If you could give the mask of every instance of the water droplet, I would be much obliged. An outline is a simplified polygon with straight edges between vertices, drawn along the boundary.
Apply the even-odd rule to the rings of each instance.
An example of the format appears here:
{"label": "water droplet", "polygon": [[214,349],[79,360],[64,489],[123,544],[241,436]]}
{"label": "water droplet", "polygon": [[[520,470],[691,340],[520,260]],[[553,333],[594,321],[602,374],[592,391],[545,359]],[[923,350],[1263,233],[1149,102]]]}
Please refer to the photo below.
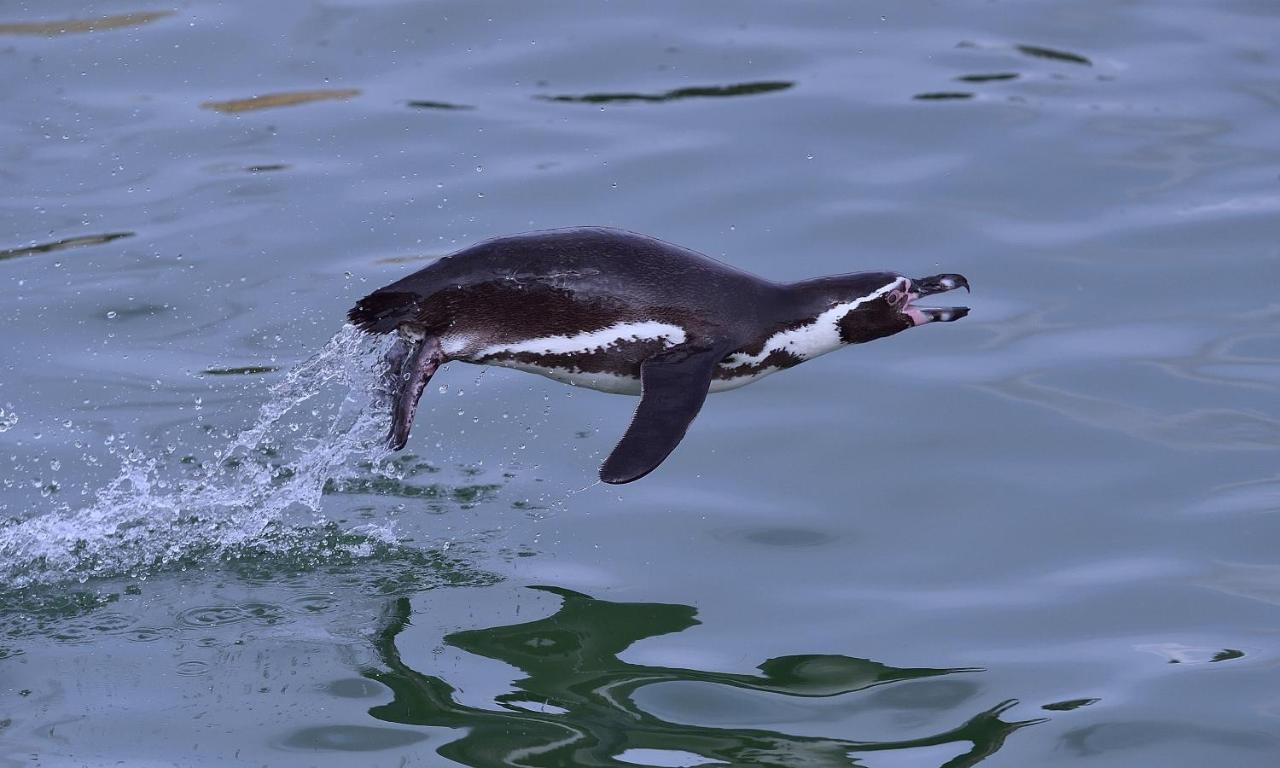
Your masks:
{"label": "water droplet", "polygon": [[449,390],[449,386],[447,384],[443,384],[438,387],[438,391],[442,394],[446,394]]}
{"label": "water droplet", "polygon": [[106,313],[106,317],[109,319],[115,319],[118,313],[113,310]]}

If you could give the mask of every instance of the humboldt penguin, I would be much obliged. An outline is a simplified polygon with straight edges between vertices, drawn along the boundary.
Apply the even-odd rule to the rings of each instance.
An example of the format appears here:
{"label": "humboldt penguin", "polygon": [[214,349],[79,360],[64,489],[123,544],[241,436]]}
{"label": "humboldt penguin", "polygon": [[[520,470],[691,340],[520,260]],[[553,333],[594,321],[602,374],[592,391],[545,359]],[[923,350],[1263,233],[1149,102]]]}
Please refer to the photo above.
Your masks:
{"label": "humboldt penguin", "polygon": [[406,445],[418,402],[434,371],[449,360],[509,367],[603,392],[641,396],[631,424],[600,470],[601,480],[615,484],[637,481],[660,465],[682,439],[708,394],[736,388],[846,345],[864,343],[932,322],[951,322],[967,315],[967,307],[922,307],[913,303],[921,297],[970,286],[959,273],[912,279],[889,271],[847,273],[788,283],[769,281],[685,248],[642,235],[609,228],[588,227],[534,232],[487,240],[457,252],[362,298],[349,313],[350,322],[368,333],[399,335],[387,355],[386,388],[393,412],[388,442],[397,451]]}

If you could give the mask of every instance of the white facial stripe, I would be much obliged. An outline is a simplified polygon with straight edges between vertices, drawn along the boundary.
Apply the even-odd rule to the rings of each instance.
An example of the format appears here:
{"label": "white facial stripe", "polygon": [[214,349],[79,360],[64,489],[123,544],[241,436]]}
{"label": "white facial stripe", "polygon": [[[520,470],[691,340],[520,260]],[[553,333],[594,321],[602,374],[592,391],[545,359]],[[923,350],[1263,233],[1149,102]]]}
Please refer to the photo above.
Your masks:
{"label": "white facial stripe", "polygon": [[779,332],[770,337],[765,343],[760,353],[753,355],[738,352],[721,363],[722,367],[732,367],[740,365],[762,363],[773,351],[785,351],[806,360],[833,350],[842,345],[838,321],[846,314],[862,304],[876,299],[897,288],[905,289],[908,284],[907,278],[898,278],[886,285],[853,301],[836,304],[822,313],[812,322],[800,327]]}
{"label": "white facial stripe", "polygon": [[474,357],[481,358],[498,354],[511,354],[524,352],[539,354],[565,354],[586,353],[602,350],[619,342],[660,340],[668,347],[683,343],[686,339],[685,329],[677,325],[652,321],[633,323],[618,323],[599,330],[569,335],[551,336],[510,343],[491,345],[475,353]]}

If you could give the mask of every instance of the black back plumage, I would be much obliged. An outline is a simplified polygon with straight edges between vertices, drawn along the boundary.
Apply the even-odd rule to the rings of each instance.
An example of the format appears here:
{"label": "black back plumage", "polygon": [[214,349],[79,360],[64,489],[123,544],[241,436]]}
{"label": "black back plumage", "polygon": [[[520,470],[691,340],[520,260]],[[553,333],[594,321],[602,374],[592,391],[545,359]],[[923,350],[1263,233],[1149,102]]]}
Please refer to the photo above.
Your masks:
{"label": "black back plumage", "polygon": [[[524,318],[553,318],[569,299],[587,311],[594,306],[600,310],[599,328],[632,311],[668,313],[699,325],[714,324],[721,332],[748,336],[778,315],[786,314],[790,303],[784,287],[687,249],[632,232],[592,227],[529,233],[487,240],[446,257],[361,299],[348,315],[351,323],[371,333],[389,333],[405,322],[431,324],[439,318],[457,316],[458,305],[465,304],[468,312],[497,308],[509,322],[517,303]],[[590,325],[590,319],[575,315],[558,332],[574,332]]]}

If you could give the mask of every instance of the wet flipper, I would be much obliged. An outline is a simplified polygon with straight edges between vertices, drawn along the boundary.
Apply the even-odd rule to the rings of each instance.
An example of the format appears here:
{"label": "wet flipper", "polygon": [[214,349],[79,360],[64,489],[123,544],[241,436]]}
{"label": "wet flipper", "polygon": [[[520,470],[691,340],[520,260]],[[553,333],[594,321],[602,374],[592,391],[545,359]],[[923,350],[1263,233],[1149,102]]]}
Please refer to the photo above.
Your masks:
{"label": "wet flipper", "polygon": [[402,333],[386,356],[387,366],[385,384],[391,400],[392,420],[388,437],[388,445],[393,450],[400,450],[406,445],[419,400],[429,381],[438,368],[446,359],[438,337]]}
{"label": "wet flipper", "polygon": [[733,345],[718,343],[698,344],[694,343],[675,347],[645,360],[641,367],[642,397],[630,426],[625,434],[601,468],[600,477],[605,483],[618,484],[631,482],[644,476],[661,464],[683,438],[689,425],[702,407],[716,366]]}

